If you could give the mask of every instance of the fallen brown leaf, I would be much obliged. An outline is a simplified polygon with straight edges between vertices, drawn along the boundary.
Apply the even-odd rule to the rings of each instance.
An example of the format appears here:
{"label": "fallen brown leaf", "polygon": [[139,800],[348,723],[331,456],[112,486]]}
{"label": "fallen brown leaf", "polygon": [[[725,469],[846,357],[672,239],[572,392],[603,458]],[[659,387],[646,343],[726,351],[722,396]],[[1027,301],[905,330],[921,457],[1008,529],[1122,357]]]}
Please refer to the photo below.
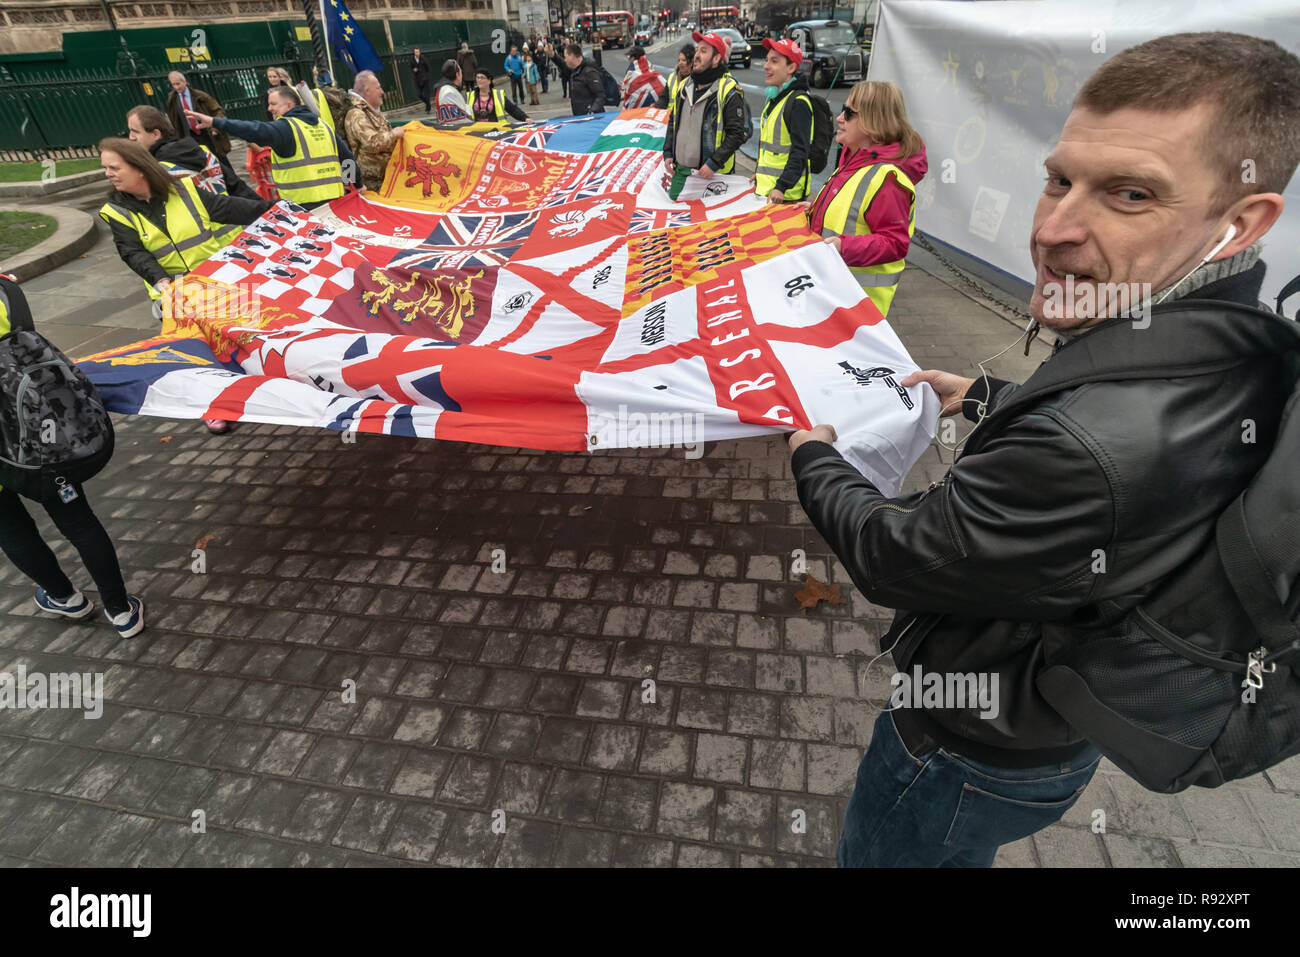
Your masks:
{"label": "fallen brown leaf", "polygon": [[215,535],[213,534],[208,534],[197,540],[195,547],[199,549],[203,549],[214,539]]}
{"label": "fallen brown leaf", "polygon": [[806,575],[804,588],[794,594],[799,601],[802,610],[815,608],[818,603],[823,600],[832,605],[840,605],[844,603],[840,590],[840,584],[828,585],[819,581],[813,575]]}
{"label": "fallen brown leaf", "polygon": [[159,442],[164,444],[172,442],[173,436],[169,435],[160,438]]}

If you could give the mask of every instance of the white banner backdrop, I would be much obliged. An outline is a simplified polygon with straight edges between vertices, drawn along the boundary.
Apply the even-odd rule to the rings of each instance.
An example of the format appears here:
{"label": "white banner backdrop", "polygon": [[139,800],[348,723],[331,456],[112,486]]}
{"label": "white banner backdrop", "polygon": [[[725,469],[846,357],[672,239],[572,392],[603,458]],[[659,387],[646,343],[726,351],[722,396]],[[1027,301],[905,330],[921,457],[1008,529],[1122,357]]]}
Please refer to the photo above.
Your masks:
{"label": "white banner backdrop", "polygon": [[[918,187],[918,229],[1029,284],[1034,279],[1029,247],[1033,213],[1044,182],[1043,162],[1057,140],[1081,83],[1112,54],[1158,36],[1175,32],[1230,31],[1268,38],[1300,56],[1300,21],[1295,0],[1164,0],[971,0],[883,0],[874,38],[868,79],[893,82],[902,89],[910,119],[926,141],[930,172]],[[1300,175],[1286,189],[1284,215],[1262,241],[1268,270],[1261,297],[1270,305],[1283,284],[1300,271]]]}

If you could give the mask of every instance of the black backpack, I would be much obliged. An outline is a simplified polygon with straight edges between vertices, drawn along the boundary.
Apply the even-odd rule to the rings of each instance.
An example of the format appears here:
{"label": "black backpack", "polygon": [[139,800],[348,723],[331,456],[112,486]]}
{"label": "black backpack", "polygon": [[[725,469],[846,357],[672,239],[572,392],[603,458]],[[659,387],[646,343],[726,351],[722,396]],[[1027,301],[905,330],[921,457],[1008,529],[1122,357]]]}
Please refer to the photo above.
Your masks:
{"label": "black backpack", "polygon": [[1212,787],[1265,770],[1300,751],[1300,477],[1300,325],[1263,310],[1224,304],[1258,315],[1261,321],[1288,325],[1292,346],[1281,348],[1291,385],[1270,456],[1246,488],[1218,518],[1213,534],[1199,552],[1160,582],[1144,601],[1113,626],[1085,629],[1066,623],[1044,623],[1044,664],[1035,684],[1049,705],[1131,777],[1153,791],[1176,792],[1192,786]]}
{"label": "black backpack", "polygon": [[813,115],[813,119],[809,159],[811,172],[815,174],[822,172],[827,164],[830,148],[834,140],[835,126],[832,113],[827,100],[819,95],[809,94]]}
{"label": "black backpack", "polygon": [[45,502],[58,501],[61,488],[84,482],[99,472],[110,459],[115,445],[112,422],[93,384],[67,357],[40,334],[29,329],[15,329],[0,338],[0,485],[33,499]]}
{"label": "black backpack", "polygon": [[598,67],[603,86],[604,96],[607,106],[617,108],[621,103],[622,96],[618,82],[614,78],[603,65]]}

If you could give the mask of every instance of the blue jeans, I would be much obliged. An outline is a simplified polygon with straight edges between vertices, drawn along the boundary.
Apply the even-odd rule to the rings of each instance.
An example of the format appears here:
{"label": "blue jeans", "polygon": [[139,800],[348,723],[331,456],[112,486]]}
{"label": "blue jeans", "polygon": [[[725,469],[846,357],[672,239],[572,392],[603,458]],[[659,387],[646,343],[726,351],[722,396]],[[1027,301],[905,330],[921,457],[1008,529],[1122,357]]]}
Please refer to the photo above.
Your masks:
{"label": "blue jeans", "polygon": [[1100,753],[1090,745],[1077,757],[1061,764],[1020,770],[992,767],[936,747],[915,756],[905,748],[890,711],[879,716],[849,803],[837,857],[839,867],[991,867],[999,846],[1024,838],[1059,820],[1084,790],[1099,765]]}

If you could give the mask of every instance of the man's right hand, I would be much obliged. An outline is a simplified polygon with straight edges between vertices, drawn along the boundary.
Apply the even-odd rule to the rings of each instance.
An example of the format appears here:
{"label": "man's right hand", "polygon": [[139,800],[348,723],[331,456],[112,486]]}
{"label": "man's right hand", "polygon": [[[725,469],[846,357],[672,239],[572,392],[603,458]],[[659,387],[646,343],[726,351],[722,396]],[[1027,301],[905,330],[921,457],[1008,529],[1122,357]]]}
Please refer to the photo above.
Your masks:
{"label": "man's right hand", "polygon": [[675,171],[675,162],[672,158],[664,157],[664,164],[665,172],[670,175],[673,175]]}
{"label": "man's right hand", "polygon": [[904,388],[923,382],[930,384],[938,394],[941,402],[941,417],[957,416],[963,412],[962,400],[975,380],[939,370],[921,370],[910,374],[899,382]]}
{"label": "man's right hand", "polygon": [[199,129],[206,129],[213,126],[213,117],[208,115],[188,110],[183,110],[186,116],[196,124]]}

